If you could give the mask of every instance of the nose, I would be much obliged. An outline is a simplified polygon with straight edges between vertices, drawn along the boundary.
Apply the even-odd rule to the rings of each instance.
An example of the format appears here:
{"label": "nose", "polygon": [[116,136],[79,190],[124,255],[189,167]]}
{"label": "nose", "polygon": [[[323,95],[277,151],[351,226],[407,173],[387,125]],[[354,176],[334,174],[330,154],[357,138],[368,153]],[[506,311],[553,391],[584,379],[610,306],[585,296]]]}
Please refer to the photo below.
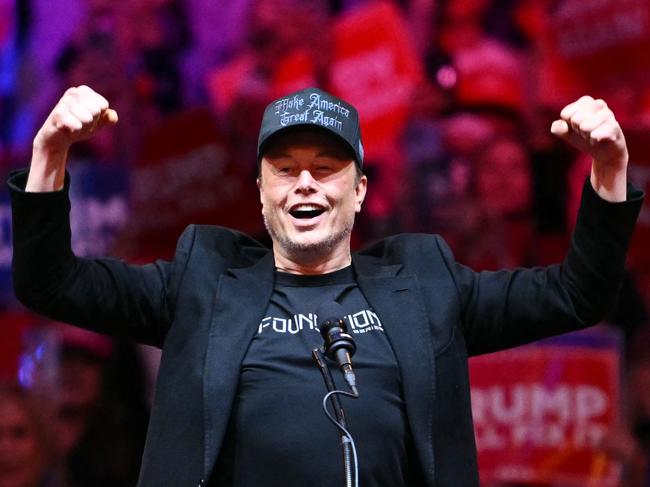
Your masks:
{"label": "nose", "polygon": [[316,181],[309,170],[303,168],[299,174],[296,183],[296,192],[306,193],[315,192],[316,190],[315,185]]}

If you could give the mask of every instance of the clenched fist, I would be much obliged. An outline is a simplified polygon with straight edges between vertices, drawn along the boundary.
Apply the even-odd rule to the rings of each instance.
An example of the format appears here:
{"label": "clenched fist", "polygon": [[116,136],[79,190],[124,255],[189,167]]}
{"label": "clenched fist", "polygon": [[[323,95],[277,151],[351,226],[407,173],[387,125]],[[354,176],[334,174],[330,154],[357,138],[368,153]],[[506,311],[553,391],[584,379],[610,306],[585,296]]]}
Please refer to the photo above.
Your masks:
{"label": "clenched fist", "polygon": [[591,178],[592,185],[601,197],[610,201],[624,201],[626,197],[626,188],[628,153],[625,139],[622,130],[613,113],[604,101],[587,96],[583,96],[575,102],[568,105],[561,111],[560,118],[552,123],[551,132],[560,137],[579,150],[590,155],[593,159]]}
{"label": "clenched fist", "polygon": [[90,138],[95,132],[108,125],[114,125],[118,119],[117,113],[109,107],[108,101],[102,96],[86,86],[78,86],[67,90],[49,115],[34,139],[32,161],[26,191],[41,192],[58,190],[62,188],[65,175],[65,167],[68,150],[73,143]]}
{"label": "clenched fist", "polygon": [[117,123],[118,118],[116,112],[109,108],[109,103],[105,98],[88,87],[83,85],[78,87],[69,88],[54,108],[37,134],[35,142],[50,151],[55,150],[66,150],[75,142],[89,138],[98,130],[104,126]]}

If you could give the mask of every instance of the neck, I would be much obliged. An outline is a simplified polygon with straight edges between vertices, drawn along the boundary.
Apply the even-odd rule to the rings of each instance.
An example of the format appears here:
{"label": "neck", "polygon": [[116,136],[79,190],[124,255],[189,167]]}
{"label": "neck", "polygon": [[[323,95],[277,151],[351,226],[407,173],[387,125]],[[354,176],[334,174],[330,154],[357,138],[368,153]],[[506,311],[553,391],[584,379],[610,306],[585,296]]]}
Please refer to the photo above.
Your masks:
{"label": "neck", "polygon": [[336,271],[350,265],[351,263],[351,256],[349,248],[341,251],[322,256],[310,251],[299,252],[288,254],[285,253],[275,245],[273,248],[276,269],[280,271],[294,274],[311,275],[324,274]]}

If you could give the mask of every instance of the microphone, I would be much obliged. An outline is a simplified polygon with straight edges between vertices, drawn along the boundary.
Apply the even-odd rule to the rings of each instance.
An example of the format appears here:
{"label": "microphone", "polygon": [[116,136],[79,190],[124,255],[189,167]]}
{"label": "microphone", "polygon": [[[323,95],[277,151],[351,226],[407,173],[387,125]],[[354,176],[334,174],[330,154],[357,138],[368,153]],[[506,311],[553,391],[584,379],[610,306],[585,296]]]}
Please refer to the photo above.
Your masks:
{"label": "microphone", "polygon": [[324,340],[324,352],[327,357],[337,362],[342,373],[353,394],[358,395],[358,391],[356,387],[356,379],[352,366],[351,357],[356,351],[356,345],[353,338],[348,332],[347,327],[342,317],[345,315],[343,308],[339,303],[335,301],[322,303],[317,310],[318,322],[318,328]]}

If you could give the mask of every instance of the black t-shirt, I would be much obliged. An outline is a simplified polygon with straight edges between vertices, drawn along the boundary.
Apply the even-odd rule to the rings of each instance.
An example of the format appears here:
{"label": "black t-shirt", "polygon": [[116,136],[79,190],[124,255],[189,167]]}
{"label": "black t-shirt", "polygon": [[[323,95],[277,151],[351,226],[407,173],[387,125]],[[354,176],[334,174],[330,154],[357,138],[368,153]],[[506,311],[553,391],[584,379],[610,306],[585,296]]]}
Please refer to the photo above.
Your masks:
{"label": "black t-shirt", "polygon": [[[321,406],[326,389],[321,375],[311,356],[311,351],[324,343],[317,329],[318,317],[314,314],[322,302],[336,300],[346,312],[344,319],[358,347],[353,360],[360,396],[357,400],[341,397],[349,429],[355,441],[359,460],[359,481],[364,487],[419,486],[419,471],[407,422],[396,359],[378,316],[372,310],[355,282],[352,267],[328,274],[315,276],[295,275],[277,272],[275,286],[267,311],[243,360],[239,386],[222,454],[217,464],[211,485],[246,487],[330,487],[343,484],[343,470],[339,433],[325,416]],[[348,390],[335,363],[329,362],[337,388]]]}

